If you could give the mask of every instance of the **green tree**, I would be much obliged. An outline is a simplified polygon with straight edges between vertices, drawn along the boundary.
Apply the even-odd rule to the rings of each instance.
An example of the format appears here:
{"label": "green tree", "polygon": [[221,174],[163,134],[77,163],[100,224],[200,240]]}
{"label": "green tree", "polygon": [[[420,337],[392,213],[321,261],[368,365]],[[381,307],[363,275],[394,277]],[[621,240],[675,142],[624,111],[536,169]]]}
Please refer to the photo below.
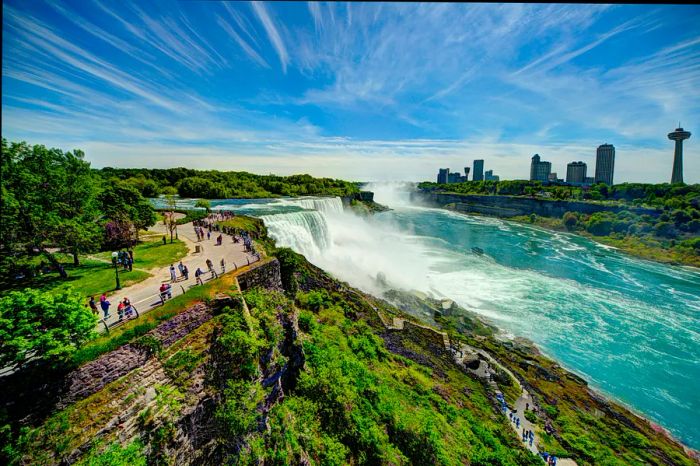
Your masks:
{"label": "green tree", "polygon": [[204,208],[208,214],[211,212],[211,205],[209,201],[205,199],[200,199],[196,202],[195,207],[200,208]]}
{"label": "green tree", "polygon": [[0,367],[11,366],[20,367],[31,358],[36,358],[56,365],[66,361],[82,344],[94,336],[94,329],[98,319],[85,305],[81,296],[70,289],[57,292],[45,292],[29,289],[22,291],[13,291],[0,298]]}
{"label": "green tree", "polygon": [[67,152],[38,145],[31,146],[26,143],[10,143],[2,138],[2,236],[0,243],[1,255],[5,260],[3,271],[11,271],[19,259],[42,253],[59,271],[63,277],[67,275],[49,249],[59,247],[74,254],[74,262],[78,263],[78,253],[97,248],[99,235],[94,223],[99,214],[96,200],[97,190],[89,164],[81,151]]}

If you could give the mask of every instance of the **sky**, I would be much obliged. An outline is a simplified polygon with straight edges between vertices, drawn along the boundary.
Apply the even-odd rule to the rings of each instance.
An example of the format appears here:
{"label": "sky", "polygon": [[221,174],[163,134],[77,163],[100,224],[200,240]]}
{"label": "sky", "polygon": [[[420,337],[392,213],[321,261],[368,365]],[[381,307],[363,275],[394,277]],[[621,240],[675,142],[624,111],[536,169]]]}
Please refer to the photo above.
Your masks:
{"label": "sky", "polygon": [[593,176],[596,146],[607,142],[616,145],[615,182],[669,182],[674,148],[666,135],[680,124],[694,135],[684,143],[685,182],[700,183],[700,6],[688,5],[630,5],[411,3],[250,3],[203,1],[75,1],[3,0],[2,137],[69,150],[82,149],[93,166],[237,170],[285,175],[299,173],[355,180],[434,180],[439,167],[460,170],[479,158],[502,179],[527,179],[531,156],[537,152],[563,178],[569,161],[584,161]]}

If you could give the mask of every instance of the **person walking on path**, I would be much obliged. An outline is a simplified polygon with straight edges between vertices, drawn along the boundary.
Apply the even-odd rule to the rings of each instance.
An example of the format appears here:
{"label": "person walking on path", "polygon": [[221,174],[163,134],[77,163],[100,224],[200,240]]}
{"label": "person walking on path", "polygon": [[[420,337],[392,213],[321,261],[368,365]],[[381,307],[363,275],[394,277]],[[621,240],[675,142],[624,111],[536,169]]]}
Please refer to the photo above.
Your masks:
{"label": "person walking on path", "polygon": [[182,274],[184,275],[184,279],[187,281],[189,276],[189,272],[187,266],[185,265],[183,265],[182,270]]}
{"label": "person walking on path", "polygon": [[92,296],[90,297],[89,306],[90,308],[93,313],[93,314],[98,315],[98,311],[95,300],[94,301],[94,296]]}
{"label": "person walking on path", "polygon": [[222,257],[220,262],[221,266],[221,272],[222,274],[225,273],[225,259]]}
{"label": "person walking on path", "polygon": [[178,265],[178,269],[182,278],[184,279],[184,266],[181,260]]}
{"label": "person walking on path", "polygon": [[176,274],[175,269],[173,264],[171,264],[170,267],[170,272],[171,282],[176,282]]}
{"label": "person walking on path", "polygon": [[196,271],[195,270],[196,283],[200,285],[203,285],[203,280],[202,282],[201,275],[203,274],[202,270],[198,267]]}
{"label": "person walking on path", "polygon": [[211,273],[211,279],[215,278],[217,275],[214,269],[213,262],[209,259],[207,259],[206,262],[208,269]]}
{"label": "person walking on path", "polygon": [[207,238],[209,241],[211,236],[211,232],[210,228],[207,232]]}
{"label": "person walking on path", "polygon": [[100,298],[100,305],[102,310],[104,314],[104,319],[107,319],[109,316],[109,311],[110,303],[107,299],[105,293],[103,293]]}

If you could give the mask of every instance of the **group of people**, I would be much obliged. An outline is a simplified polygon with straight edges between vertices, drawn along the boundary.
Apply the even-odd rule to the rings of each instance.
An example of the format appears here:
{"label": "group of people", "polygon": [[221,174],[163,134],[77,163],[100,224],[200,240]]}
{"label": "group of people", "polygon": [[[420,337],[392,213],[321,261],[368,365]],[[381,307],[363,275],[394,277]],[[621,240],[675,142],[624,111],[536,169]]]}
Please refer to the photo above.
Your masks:
{"label": "group of people", "polygon": [[534,432],[531,430],[527,430],[523,427],[522,437],[522,441],[527,443],[528,441],[530,446],[532,446],[534,441]]}
{"label": "group of people", "polygon": [[209,239],[210,239],[211,235],[211,230],[207,230],[206,233],[203,227],[195,225],[194,228],[195,233],[198,241],[203,241],[205,236]]}
{"label": "group of people", "polygon": [[132,271],[133,267],[133,253],[132,249],[127,251],[118,251],[116,259],[117,263],[123,266],[124,271]]}
{"label": "group of people", "polygon": [[180,279],[184,280],[188,280],[189,276],[189,271],[186,265],[184,265],[181,260],[177,267],[180,273],[180,278],[178,279],[175,266],[171,264],[169,269],[170,275],[170,279],[171,283],[177,282]]}
{"label": "group of people", "polygon": [[[136,313],[136,309],[127,297],[124,297],[122,301],[120,301],[117,307],[118,315],[118,319],[121,320],[125,317],[128,318],[132,318]],[[111,305],[106,296],[106,293],[102,293],[99,299],[100,307],[103,312],[103,319],[110,318],[109,309]],[[96,302],[92,295],[88,304],[90,308],[95,315],[99,315]]]}
{"label": "group of people", "polygon": [[546,452],[544,452],[540,454],[540,455],[548,466],[556,466],[557,462],[557,457]]}

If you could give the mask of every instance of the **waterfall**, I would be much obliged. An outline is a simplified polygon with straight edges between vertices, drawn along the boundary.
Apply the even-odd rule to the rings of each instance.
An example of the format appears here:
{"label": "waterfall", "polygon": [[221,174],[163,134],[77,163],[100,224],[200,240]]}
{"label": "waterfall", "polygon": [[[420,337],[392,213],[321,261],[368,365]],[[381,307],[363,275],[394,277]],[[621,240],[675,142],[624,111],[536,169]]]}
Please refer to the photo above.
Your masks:
{"label": "waterfall", "polygon": [[300,207],[304,209],[318,211],[324,213],[338,214],[343,212],[343,205],[341,199],[338,197],[330,197],[326,198],[308,198],[286,199],[281,199],[279,203],[286,205],[291,205]]}
{"label": "waterfall", "polygon": [[272,215],[265,215],[260,217],[264,222],[269,231],[271,236],[275,239],[279,246],[289,247],[298,252],[310,258],[318,257],[331,245],[331,236],[324,214],[315,210],[306,210],[298,212]]}

